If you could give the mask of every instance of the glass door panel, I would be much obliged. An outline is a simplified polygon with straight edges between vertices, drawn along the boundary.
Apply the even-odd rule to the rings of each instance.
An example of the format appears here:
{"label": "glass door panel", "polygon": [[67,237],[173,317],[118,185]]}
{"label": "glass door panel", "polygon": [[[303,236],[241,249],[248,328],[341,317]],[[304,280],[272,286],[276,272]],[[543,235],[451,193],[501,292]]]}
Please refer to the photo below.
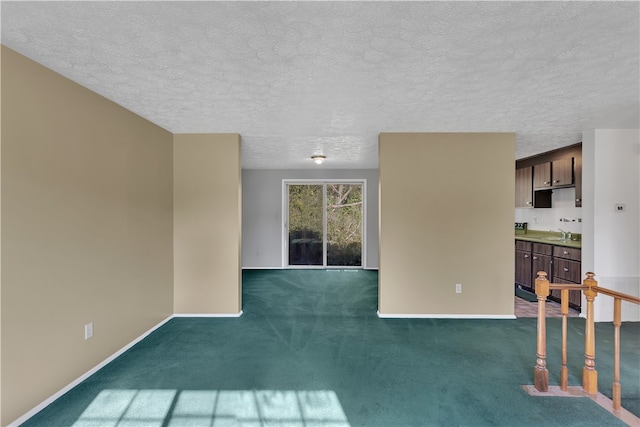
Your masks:
{"label": "glass door panel", "polygon": [[323,188],[323,184],[288,184],[288,265],[303,265],[324,266],[324,247]]}
{"label": "glass door panel", "polygon": [[362,266],[363,205],[362,184],[336,183],[326,183],[326,192],[327,266]]}

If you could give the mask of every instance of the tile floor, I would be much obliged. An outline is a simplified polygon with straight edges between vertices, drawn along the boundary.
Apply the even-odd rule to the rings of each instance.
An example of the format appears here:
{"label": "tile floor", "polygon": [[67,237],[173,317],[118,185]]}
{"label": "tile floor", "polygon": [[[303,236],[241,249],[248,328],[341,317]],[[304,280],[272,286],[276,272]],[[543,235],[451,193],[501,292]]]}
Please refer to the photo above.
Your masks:
{"label": "tile floor", "polygon": [[[529,302],[516,296],[515,299],[515,314],[517,318],[526,317],[537,317],[538,303],[536,302]],[[547,301],[546,306],[546,317],[562,317],[560,304],[553,301]],[[580,312],[574,309],[570,308],[569,309],[568,317],[579,317]]]}

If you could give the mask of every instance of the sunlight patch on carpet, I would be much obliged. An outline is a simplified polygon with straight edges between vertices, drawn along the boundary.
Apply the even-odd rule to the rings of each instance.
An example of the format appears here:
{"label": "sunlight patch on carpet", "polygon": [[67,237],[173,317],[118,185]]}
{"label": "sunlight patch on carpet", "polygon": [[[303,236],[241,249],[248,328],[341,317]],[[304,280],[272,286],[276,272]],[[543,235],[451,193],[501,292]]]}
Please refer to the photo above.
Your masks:
{"label": "sunlight patch on carpet", "polygon": [[102,390],[73,425],[73,427],[154,427],[171,426],[175,427],[226,426],[280,426],[295,427],[299,426],[350,427],[345,414],[335,392],[331,391],[311,391],[239,390]]}

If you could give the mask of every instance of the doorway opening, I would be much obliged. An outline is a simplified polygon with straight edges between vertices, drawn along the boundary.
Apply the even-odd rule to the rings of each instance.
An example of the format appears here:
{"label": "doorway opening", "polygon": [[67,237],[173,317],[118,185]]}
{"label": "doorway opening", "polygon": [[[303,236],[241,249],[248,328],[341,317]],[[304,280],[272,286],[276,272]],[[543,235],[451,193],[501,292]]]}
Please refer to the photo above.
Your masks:
{"label": "doorway opening", "polygon": [[288,267],[322,268],[329,267],[362,268],[364,264],[365,208],[365,180],[283,180],[284,224],[283,247],[283,266]]}

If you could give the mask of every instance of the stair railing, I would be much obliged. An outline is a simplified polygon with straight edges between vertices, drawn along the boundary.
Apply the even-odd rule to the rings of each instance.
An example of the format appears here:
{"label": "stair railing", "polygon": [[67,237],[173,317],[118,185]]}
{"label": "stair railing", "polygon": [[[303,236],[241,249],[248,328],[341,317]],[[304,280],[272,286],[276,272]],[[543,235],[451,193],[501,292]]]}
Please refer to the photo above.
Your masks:
{"label": "stair railing", "polygon": [[612,391],[612,407],[615,412],[621,410],[620,361],[620,327],[622,323],[621,306],[622,300],[640,305],[640,298],[600,287],[594,278],[595,274],[590,272],[587,273],[582,285],[562,284],[553,284],[548,281],[546,272],[539,271],[535,283],[535,289],[538,301],[538,307],[536,365],[534,369],[534,388],[540,392],[547,392],[549,387],[548,382],[548,371],[546,365],[546,323],[545,302],[551,290],[556,289],[561,290],[562,338],[562,356],[560,382],[560,390],[568,391],[567,347],[567,319],[568,313],[569,291],[574,290],[582,291],[586,300],[585,353],[585,361],[582,378],[582,390],[592,396],[597,394],[597,371],[595,367],[595,342],[594,303],[595,297],[599,294],[607,295],[613,298],[614,306],[613,324],[614,328],[614,379]]}

